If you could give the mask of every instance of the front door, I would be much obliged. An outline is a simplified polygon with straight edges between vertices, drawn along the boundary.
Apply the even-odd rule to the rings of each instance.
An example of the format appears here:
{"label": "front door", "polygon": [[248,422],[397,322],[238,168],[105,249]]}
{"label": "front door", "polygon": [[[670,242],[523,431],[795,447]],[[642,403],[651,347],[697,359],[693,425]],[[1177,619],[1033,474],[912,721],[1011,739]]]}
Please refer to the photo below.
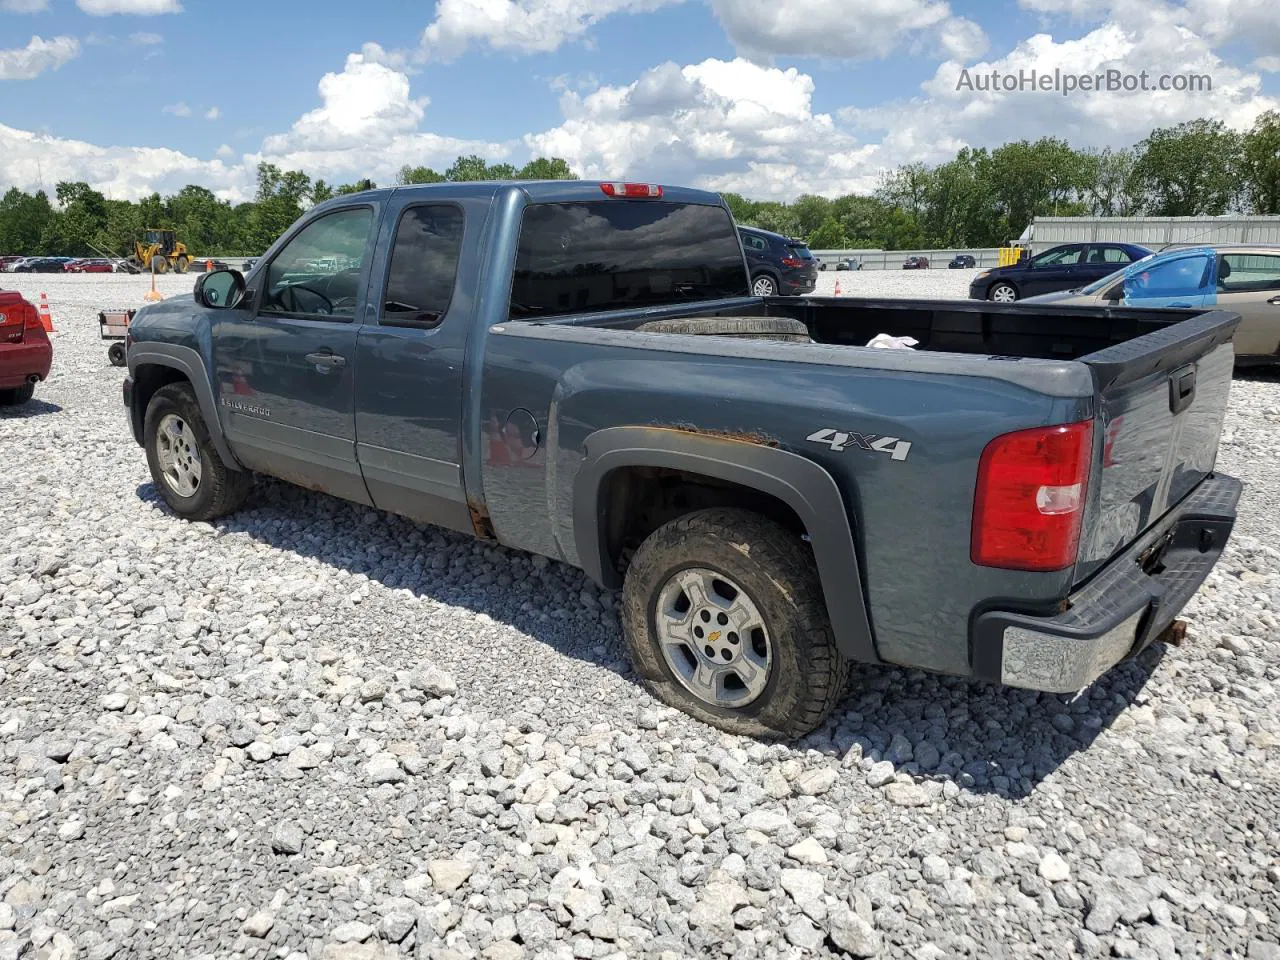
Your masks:
{"label": "front door", "polygon": [[1151,307],[1199,307],[1213,305],[1214,256],[1210,253],[1198,252],[1151,265],[1146,269],[1140,270],[1135,267],[1123,281],[1123,303],[1128,306]]}
{"label": "front door", "polygon": [[1240,314],[1242,319],[1234,338],[1236,355],[1241,357],[1276,356],[1280,351],[1280,255],[1245,252],[1229,252],[1221,255],[1218,262],[1217,304],[1220,308]]}
{"label": "front door", "polygon": [[1083,248],[1076,246],[1055,248],[1041,254],[1030,261],[1022,282],[1024,297],[1070,289],[1079,285],[1075,280],[1077,267]]}
{"label": "front door", "polygon": [[226,433],[241,460],[250,468],[361,503],[371,503],[356,460],[354,395],[355,351],[377,210],[366,202],[324,214],[304,225],[257,274],[256,290],[243,311],[225,311],[226,320],[220,324],[217,355],[219,402]]}

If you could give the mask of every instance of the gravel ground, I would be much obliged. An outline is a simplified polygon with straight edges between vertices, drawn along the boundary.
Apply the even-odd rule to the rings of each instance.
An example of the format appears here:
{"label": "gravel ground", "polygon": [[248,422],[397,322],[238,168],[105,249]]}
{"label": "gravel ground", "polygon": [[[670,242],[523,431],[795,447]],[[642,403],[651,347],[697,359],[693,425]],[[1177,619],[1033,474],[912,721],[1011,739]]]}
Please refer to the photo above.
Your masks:
{"label": "gravel ground", "polygon": [[[264,480],[243,513],[214,525],[180,523],[161,508],[120,406],[121,369],[110,367],[94,321],[97,308],[142,303],[139,277],[3,277],[29,296],[48,291],[57,327],[54,375],[28,407],[0,418],[0,958],[381,958],[890,957],[923,960],[969,957],[1280,958],[1280,720],[1277,713],[1280,479],[1280,377],[1264,374],[1236,380],[1219,465],[1249,483],[1231,547],[1189,609],[1188,640],[1119,668],[1074,701],[890,669],[862,670],[832,722],[799,745],[771,746],[720,734],[648,699],[625,668],[615,599],[571,569]],[[970,271],[840,274],[842,289],[879,294],[963,295]],[[185,295],[192,279],[164,277],[162,292]]]}

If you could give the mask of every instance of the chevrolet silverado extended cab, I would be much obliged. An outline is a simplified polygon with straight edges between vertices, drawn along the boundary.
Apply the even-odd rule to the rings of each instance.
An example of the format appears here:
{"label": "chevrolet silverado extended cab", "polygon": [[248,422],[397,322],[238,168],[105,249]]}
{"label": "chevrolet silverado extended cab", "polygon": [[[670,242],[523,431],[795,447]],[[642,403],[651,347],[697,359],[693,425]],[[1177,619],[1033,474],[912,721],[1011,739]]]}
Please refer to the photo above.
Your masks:
{"label": "chevrolet silverado extended cab", "polygon": [[[379,189],[329,200],[305,213],[246,275],[225,269],[200,276],[192,296],[145,305],[130,324],[123,398],[158,491],[177,516],[207,521],[238,508],[258,473],[572,564],[606,588],[622,589],[623,629],[635,668],[656,697],[722,729],[762,737],[798,737],[823,722],[843,692],[854,664],[896,664],[1049,692],[1074,693],[1163,634],[1216,562],[1232,530],[1241,484],[1214,471],[1232,373],[1233,313],[751,295],[745,255],[728,208],[716,193],[654,185],[580,181],[460,183]],[[866,347],[880,333],[916,339],[915,350]]]}

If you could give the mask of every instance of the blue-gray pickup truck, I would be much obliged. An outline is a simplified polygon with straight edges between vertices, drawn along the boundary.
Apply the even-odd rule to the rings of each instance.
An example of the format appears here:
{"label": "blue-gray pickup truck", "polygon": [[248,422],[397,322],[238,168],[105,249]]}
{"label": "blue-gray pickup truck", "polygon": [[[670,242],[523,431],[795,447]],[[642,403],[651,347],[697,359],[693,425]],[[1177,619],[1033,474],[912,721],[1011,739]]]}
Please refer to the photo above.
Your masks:
{"label": "blue-gray pickup truck", "polygon": [[[142,307],[129,328],[123,400],[159,493],[177,516],[205,522],[238,508],[257,473],[576,565],[603,587],[622,590],[623,628],[635,669],[656,697],[724,730],[761,737],[797,738],[823,722],[844,692],[853,664],[895,664],[1043,691],[1072,693],[1183,623],[1174,619],[1215,564],[1232,530],[1241,483],[1214,470],[1232,375],[1235,313],[972,302],[752,297],[736,224],[717,193],[649,184],[576,181],[457,183],[378,189],[333,199],[308,210],[246,274],[222,269],[199,276],[193,294]],[[916,343],[887,349],[866,346],[881,333]]]}

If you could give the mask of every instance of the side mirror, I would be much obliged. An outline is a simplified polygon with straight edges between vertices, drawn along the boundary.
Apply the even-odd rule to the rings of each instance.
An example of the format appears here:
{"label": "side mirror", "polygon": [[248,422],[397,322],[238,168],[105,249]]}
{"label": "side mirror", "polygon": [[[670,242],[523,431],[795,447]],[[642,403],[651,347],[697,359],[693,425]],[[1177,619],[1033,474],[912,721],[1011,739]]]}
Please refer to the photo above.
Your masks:
{"label": "side mirror", "polygon": [[223,269],[204,273],[198,278],[194,288],[193,295],[197,303],[209,308],[222,309],[236,307],[245,291],[245,279],[239,271],[231,269]]}

